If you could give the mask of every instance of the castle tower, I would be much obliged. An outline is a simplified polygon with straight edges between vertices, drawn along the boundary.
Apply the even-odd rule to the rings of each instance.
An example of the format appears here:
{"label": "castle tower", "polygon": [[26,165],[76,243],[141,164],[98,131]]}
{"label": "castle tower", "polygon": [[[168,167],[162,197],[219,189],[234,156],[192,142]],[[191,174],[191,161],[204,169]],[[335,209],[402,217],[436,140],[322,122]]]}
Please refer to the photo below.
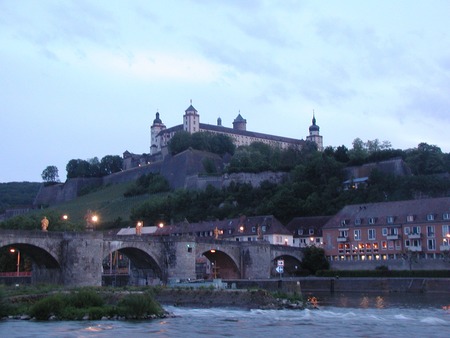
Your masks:
{"label": "castle tower", "polygon": [[240,130],[246,131],[246,120],[242,117],[240,113],[239,113],[235,120],[233,122],[233,129]]}
{"label": "castle tower", "polygon": [[199,131],[200,127],[199,128],[200,123],[200,119],[196,109],[192,106],[192,100],[190,101],[191,105],[185,110],[185,113],[183,117],[183,130],[188,132],[191,134]]}
{"label": "castle tower", "polygon": [[219,117],[217,120],[217,126],[222,126],[222,119]]}
{"label": "castle tower", "polygon": [[320,128],[317,124],[316,126],[316,120],[314,111],[313,110],[313,115],[312,124],[309,128],[309,136],[306,137],[306,140],[309,141],[316,143],[318,151],[323,151],[323,138],[319,133]]}
{"label": "castle tower", "polygon": [[163,130],[167,128],[166,127],[161,121],[159,112],[156,112],[156,118],[155,118],[151,127],[151,136],[150,153],[151,155],[156,153],[161,150],[161,143],[160,139],[156,136]]}

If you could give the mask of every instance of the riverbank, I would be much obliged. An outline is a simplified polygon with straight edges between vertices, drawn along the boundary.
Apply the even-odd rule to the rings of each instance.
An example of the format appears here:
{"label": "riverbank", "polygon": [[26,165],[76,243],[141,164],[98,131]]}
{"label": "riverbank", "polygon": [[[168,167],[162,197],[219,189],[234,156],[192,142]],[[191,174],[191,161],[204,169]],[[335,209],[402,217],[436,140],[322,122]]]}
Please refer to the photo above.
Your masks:
{"label": "riverbank", "polygon": [[246,309],[284,309],[288,308],[295,309],[302,309],[312,306],[298,294],[281,294],[272,293],[266,290],[261,289],[253,290],[245,290],[241,289],[237,290],[221,289],[191,289],[163,288],[157,290],[154,295],[155,299],[163,306],[168,305],[172,306],[205,308],[220,307],[230,307]]}

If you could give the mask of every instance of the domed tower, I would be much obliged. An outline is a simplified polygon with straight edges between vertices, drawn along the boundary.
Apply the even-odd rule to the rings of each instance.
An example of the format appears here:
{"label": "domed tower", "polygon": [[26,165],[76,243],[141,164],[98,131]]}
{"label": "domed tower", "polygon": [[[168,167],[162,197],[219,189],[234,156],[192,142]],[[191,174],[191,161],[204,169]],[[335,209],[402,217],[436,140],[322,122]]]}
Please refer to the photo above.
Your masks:
{"label": "domed tower", "polygon": [[191,105],[185,110],[185,114],[183,117],[183,130],[188,132],[191,134],[199,131],[200,127],[200,119],[196,109],[192,106],[192,100],[190,101]]}
{"label": "domed tower", "polygon": [[166,129],[166,126],[161,121],[159,112],[156,112],[156,116],[151,127],[151,138],[150,153],[151,155],[156,153],[161,150],[161,143],[159,137],[158,139],[158,135],[162,130]]}
{"label": "domed tower", "polygon": [[246,130],[246,120],[242,117],[240,113],[239,113],[235,120],[233,122],[233,129],[240,130]]}
{"label": "domed tower", "polygon": [[309,141],[316,143],[318,151],[322,151],[323,149],[323,138],[319,133],[320,128],[317,124],[316,126],[316,120],[314,110],[313,113],[312,124],[309,128],[309,136],[306,137],[306,140]]}

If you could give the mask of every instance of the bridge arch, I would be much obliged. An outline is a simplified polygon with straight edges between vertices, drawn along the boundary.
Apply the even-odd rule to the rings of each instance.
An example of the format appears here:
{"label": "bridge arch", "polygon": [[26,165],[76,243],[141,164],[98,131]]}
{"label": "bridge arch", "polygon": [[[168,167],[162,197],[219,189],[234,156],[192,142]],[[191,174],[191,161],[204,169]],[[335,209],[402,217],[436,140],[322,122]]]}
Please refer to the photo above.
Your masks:
{"label": "bridge arch", "polygon": [[[55,256],[47,249],[35,244],[27,243],[27,241],[21,240],[16,241],[10,240],[11,241],[2,242],[1,247],[2,251],[16,255],[17,272],[18,276],[31,276],[31,283],[49,283],[58,284],[62,282],[62,278],[61,265]],[[31,262],[31,267],[26,264],[27,262]]]}
{"label": "bridge arch", "polygon": [[164,270],[155,253],[148,249],[148,244],[141,242],[115,242],[105,246],[102,265],[102,284],[107,285],[141,285],[158,284],[165,278],[164,274]]}
{"label": "bridge arch", "polygon": [[205,257],[208,261],[206,265],[204,270],[210,273],[206,273],[205,277],[207,277],[215,279],[219,278],[224,279],[236,279],[241,278],[241,273],[236,261],[229,254],[224,251],[217,249],[211,249],[206,251],[201,252],[200,258]]}

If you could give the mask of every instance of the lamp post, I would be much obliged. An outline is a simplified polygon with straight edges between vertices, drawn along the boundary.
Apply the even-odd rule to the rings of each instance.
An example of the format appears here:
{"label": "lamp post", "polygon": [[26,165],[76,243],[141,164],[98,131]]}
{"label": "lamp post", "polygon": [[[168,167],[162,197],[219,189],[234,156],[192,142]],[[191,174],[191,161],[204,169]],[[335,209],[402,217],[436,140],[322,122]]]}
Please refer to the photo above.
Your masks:
{"label": "lamp post", "polygon": [[11,248],[10,251],[11,253],[15,253],[17,251],[17,264],[16,262],[17,268],[17,276],[21,275],[20,274],[20,250],[15,250],[17,249]]}

